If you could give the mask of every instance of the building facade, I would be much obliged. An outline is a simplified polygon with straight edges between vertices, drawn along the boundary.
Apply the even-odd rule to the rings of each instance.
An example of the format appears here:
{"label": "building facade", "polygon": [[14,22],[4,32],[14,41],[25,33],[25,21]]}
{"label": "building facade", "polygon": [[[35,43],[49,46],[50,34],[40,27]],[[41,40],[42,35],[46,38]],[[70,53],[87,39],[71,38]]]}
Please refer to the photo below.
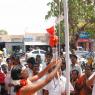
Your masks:
{"label": "building facade", "polygon": [[48,45],[48,38],[49,38],[47,33],[33,33],[27,32],[23,35],[0,35],[0,50],[3,50],[3,48],[6,48],[8,51],[10,53],[14,51],[20,51],[21,48],[23,51],[29,50],[29,47],[30,49],[33,45],[33,47],[36,46],[41,46],[39,47]]}
{"label": "building facade", "polygon": [[26,32],[24,36],[24,47],[25,51],[28,51],[32,48],[37,47],[41,48],[45,47],[49,45],[48,42],[49,44],[49,37],[48,33],[41,33],[43,32],[39,33],[32,33]]}

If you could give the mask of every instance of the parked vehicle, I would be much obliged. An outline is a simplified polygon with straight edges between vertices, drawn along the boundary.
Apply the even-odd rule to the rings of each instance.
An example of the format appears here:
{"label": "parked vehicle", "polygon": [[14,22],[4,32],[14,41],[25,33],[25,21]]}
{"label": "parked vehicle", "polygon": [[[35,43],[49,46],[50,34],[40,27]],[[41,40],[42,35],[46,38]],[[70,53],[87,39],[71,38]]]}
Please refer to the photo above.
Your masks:
{"label": "parked vehicle", "polygon": [[33,50],[28,53],[26,53],[26,59],[32,57],[36,58],[36,55],[40,55],[43,61],[45,59],[45,55],[46,51],[39,49],[36,50]]}
{"label": "parked vehicle", "polygon": [[89,51],[76,51],[75,54],[81,57],[85,57],[83,56],[89,53]]}

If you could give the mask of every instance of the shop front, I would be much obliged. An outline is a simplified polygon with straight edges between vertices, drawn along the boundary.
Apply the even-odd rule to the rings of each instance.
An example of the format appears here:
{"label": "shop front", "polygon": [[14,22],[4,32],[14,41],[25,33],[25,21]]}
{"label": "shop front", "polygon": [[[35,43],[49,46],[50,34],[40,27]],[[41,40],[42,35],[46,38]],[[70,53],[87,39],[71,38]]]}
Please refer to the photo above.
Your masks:
{"label": "shop front", "polygon": [[88,32],[81,32],[79,36],[79,38],[77,42],[77,46],[79,46],[83,47],[84,50],[88,51],[92,49],[93,42],[92,41],[90,38],[90,36]]}
{"label": "shop front", "polygon": [[80,46],[84,48],[82,49],[89,51],[87,50],[91,50],[92,46],[92,42],[91,39],[80,39],[82,38],[78,39],[77,44],[77,46]]}

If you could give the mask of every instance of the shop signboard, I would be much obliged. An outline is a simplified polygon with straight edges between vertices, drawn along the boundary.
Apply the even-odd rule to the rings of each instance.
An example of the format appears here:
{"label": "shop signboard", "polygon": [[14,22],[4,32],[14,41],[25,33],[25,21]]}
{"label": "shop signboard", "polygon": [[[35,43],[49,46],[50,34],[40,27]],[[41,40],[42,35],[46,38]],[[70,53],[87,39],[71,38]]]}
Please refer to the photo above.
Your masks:
{"label": "shop signboard", "polygon": [[90,35],[88,32],[81,32],[79,36],[81,38],[85,39],[89,39]]}

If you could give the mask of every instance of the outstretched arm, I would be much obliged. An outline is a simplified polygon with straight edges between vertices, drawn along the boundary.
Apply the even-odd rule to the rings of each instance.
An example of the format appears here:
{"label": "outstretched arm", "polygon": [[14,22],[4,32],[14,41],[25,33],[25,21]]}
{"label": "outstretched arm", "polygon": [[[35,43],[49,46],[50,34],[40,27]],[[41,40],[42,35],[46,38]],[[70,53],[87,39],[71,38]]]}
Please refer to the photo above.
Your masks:
{"label": "outstretched arm", "polygon": [[48,63],[48,66],[36,75],[29,78],[30,82],[31,80],[32,82],[37,80],[44,76],[48,71],[49,70],[54,66],[56,65],[57,61],[58,60],[56,60],[52,61],[49,65]]}
{"label": "outstretched arm", "polygon": [[36,82],[35,82],[31,85],[25,86],[21,88],[21,95],[22,95],[26,92],[27,94],[29,91],[30,94],[28,95],[33,94],[37,91],[39,90],[51,81],[57,72],[57,70],[60,68],[61,64],[61,60],[60,62],[58,59],[57,64],[52,72],[48,74],[46,78],[43,80]]}
{"label": "outstretched arm", "polygon": [[[56,65],[57,61],[58,60],[55,60],[49,64],[45,69],[36,75],[28,78],[31,82],[33,82],[39,79],[45,75],[48,71],[48,70],[52,68]],[[21,80],[13,80],[12,83],[14,85],[22,85],[21,82],[22,80],[23,82],[22,78]]]}
{"label": "outstretched arm", "polygon": [[95,71],[88,79],[86,83],[87,83],[88,87],[89,86],[93,85],[93,83],[95,80]]}

